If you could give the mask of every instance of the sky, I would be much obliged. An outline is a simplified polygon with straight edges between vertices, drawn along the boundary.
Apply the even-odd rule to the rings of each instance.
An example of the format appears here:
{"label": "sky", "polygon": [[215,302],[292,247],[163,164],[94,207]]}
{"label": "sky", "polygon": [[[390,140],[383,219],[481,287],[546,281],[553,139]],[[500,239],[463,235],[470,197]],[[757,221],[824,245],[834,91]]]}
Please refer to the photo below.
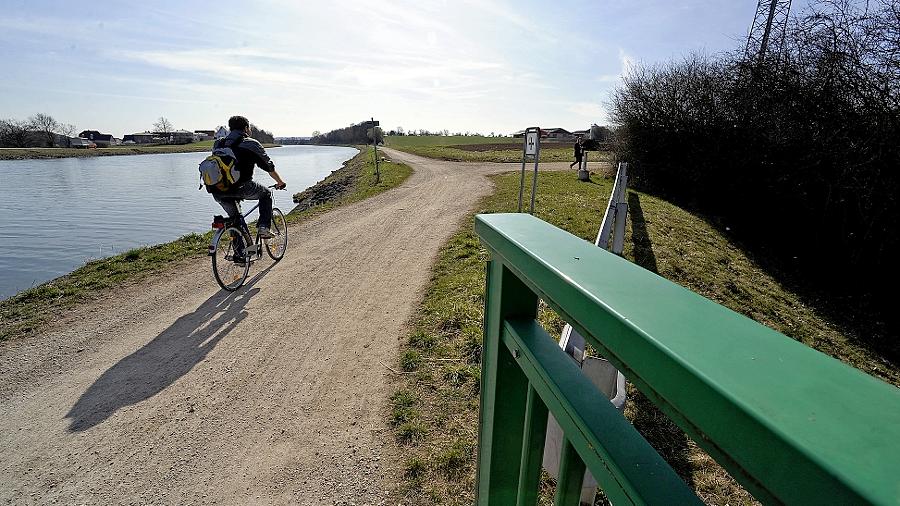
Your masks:
{"label": "sky", "polygon": [[22,119],[42,111],[62,122],[119,136],[150,129],[160,116],[168,118],[176,129],[213,129],[237,113],[278,136],[306,136],[317,130],[323,132],[375,117],[387,131],[393,128],[508,133],[531,126],[583,129],[592,123],[607,124],[610,93],[630,67],[674,60],[695,52],[716,53],[742,48],[756,9],[755,0],[598,0],[541,2],[529,0],[389,1],[214,1],[92,2],[0,0],[0,53],[4,70],[0,76],[0,119]]}

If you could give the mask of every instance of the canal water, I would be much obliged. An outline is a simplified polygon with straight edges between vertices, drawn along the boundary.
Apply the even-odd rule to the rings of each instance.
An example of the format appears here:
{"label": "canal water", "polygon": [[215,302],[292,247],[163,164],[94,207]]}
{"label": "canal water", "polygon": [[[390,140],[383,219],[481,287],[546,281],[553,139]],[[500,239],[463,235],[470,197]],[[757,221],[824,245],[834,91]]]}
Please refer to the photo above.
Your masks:
{"label": "canal water", "polygon": [[[69,272],[90,260],[114,255],[137,247],[169,242],[187,233],[208,231],[213,214],[225,214],[205,190],[198,191],[199,179],[198,165],[206,153],[178,153],[37,160],[0,161],[0,300]],[[286,146],[267,150],[288,187],[286,191],[275,191],[275,205],[286,212],[293,207],[291,196],[321,180],[357,153],[355,148],[319,146]],[[254,179],[268,186],[275,183],[263,171],[256,169]]]}

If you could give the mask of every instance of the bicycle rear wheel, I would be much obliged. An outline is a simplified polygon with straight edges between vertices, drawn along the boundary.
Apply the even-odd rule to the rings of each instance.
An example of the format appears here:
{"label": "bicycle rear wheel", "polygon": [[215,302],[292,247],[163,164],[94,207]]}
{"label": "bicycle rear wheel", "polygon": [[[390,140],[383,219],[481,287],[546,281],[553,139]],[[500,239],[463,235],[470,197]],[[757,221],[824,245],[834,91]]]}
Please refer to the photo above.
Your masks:
{"label": "bicycle rear wheel", "polygon": [[227,227],[213,239],[214,253],[211,257],[213,274],[218,284],[227,291],[233,291],[240,287],[246,279],[249,271],[250,259],[246,258],[244,237],[240,230],[234,227]]}
{"label": "bicycle rear wheel", "polygon": [[288,240],[286,219],[280,209],[274,207],[270,230],[275,237],[264,241],[267,252],[272,259],[277,262],[282,259],[286,250]]}

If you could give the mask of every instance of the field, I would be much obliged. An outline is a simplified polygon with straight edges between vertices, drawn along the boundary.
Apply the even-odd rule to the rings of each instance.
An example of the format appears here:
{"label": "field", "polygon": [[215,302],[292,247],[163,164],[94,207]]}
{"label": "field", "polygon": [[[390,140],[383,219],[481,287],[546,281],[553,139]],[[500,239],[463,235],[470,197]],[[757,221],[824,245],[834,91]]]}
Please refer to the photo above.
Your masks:
{"label": "field", "polygon": [[[488,255],[473,232],[469,218],[442,250],[433,271],[433,277],[396,367],[401,369],[390,415],[397,439],[406,454],[406,497],[414,504],[470,504],[474,502],[474,458],[477,442],[484,285],[484,263]],[[701,216],[697,216],[667,202],[639,192],[629,191],[625,258],[801,342],[894,385],[900,385],[900,369],[864,345],[867,330],[863,325],[847,326],[825,316],[821,310],[808,304],[810,296],[786,287]],[[715,504],[752,504],[755,500],[674,424],[630,385],[625,416],[705,502]],[[541,173],[535,215],[591,242],[595,237],[611,188],[611,179],[595,176],[595,184],[578,183],[571,173]],[[509,212],[515,209],[519,176],[508,174],[495,177],[497,192],[482,202],[478,212]],[[539,319],[552,336],[560,333],[564,322],[544,306]],[[542,504],[552,497],[553,481],[545,478]]]}
{"label": "field", "polygon": [[[389,147],[426,157],[452,161],[471,162],[496,162],[513,163],[522,162],[523,140],[510,137],[454,136],[391,136],[385,138],[385,143]],[[540,161],[551,162],[574,161],[573,147],[571,142],[552,142],[545,139],[541,145]],[[605,152],[588,152],[588,161],[609,160],[609,154]]]}

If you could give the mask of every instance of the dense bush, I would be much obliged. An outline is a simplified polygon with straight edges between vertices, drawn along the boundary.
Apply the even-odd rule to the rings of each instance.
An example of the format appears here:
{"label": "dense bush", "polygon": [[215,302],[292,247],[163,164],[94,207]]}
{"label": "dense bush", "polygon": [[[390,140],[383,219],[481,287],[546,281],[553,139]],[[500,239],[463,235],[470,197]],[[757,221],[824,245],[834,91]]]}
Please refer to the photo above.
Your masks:
{"label": "dense bush", "polygon": [[887,0],[860,8],[848,1],[818,2],[809,13],[791,20],[782,51],[760,59],[743,55],[697,56],[660,66],[638,68],[626,76],[613,97],[613,118],[618,127],[618,156],[633,163],[633,184],[719,218],[750,245],[766,245],[830,281],[861,281],[864,289],[895,274],[900,222],[898,171],[900,164],[900,0]]}

